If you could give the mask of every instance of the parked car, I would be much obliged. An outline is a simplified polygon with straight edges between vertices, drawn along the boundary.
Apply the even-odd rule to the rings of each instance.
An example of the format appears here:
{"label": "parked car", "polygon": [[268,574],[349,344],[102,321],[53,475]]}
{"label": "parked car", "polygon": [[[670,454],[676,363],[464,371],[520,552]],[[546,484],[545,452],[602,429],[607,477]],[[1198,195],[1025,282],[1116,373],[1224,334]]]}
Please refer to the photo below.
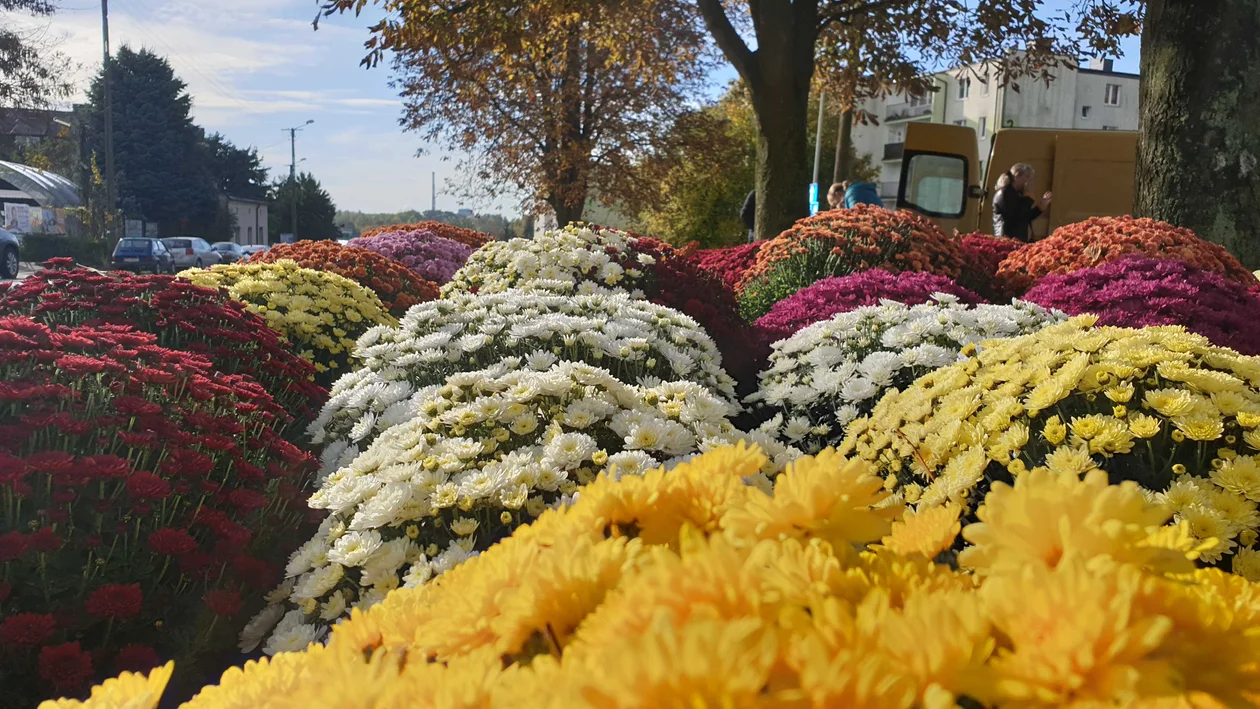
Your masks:
{"label": "parked car", "polygon": [[208,242],[203,239],[195,237],[169,237],[162,240],[174,258],[177,266],[183,268],[195,267],[200,268],[215,265],[221,262],[221,258]]}
{"label": "parked car", "polygon": [[241,247],[245,257],[244,261],[247,260],[255,254],[268,251],[270,247],[269,245],[246,245]]}
{"label": "parked car", "polygon": [[20,244],[18,238],[12,233],[0,228],[0,279],[16,279],[19,271],[20,253]]}
{"label": "parked car", "polygon": [[155,274],[162,273],[175,274],[176,265],[172,255],[161,240],[153,238],[128,237],[120,240],[116,246],[112,258],[112,267],[117,270],[140,272],[149,271]]}
{"label": "parked car", "polygon": [[233,242],[216,242],[212,247],[215,252],[219,255],[221,263],[234,263],[244,260],[248,257],[241,246]]}

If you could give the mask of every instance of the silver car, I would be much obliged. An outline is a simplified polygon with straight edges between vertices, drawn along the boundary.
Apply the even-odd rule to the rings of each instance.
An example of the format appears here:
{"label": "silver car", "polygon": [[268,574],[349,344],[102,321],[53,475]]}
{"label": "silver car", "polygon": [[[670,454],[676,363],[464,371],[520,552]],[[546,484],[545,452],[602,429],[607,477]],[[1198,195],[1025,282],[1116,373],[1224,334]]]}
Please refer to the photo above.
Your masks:
{"label": "silver car", "polygon": [[196,267],[200,268],[219,264],[222,260],[219,255],[205,239],[194,237],[170,237],[161,240],[174,257],[175,265],[180,268]]}

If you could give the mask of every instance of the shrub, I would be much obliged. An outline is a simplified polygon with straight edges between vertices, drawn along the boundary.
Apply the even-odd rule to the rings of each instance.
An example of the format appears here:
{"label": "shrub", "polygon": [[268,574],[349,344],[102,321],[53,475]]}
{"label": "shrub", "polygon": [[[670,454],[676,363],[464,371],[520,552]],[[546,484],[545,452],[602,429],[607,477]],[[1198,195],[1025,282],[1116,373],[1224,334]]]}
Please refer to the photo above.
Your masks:
{"label": "shrub", "polygon": [[756,325],[773,341],[785,339],[806,326],[864,306],[875,306],[886,300],[909,305],[930,302],[936,293],[949,295],[959,303],[976,304],[983,302],[982,298],[945,277],[927,273],[892,274],[879,268],[845,276],[825,278],[776,303],[767,314],[757,320]]}
{"label": "shrub", "polygon": [[1036,305],[1016,301],[1013,306],[981,305],[969,308],[946,296],[939,296],[932,302],[911,306],[895,303],[862,307],[809,326],[775,345],[768,369],[762,373],[759,390],[747,400],[765,407],[775,415],[761,430],[812,453],[840,442],[850,422],[868,413],[886,392],[906,386],[923,374],[957,361],[963,348],[986,340],[1023,335],[1064,319],[1063,313],[1049,312]]}
{"label": "shrub", "polygon": [[1024,337],[990,343],[974,359],[931,372],[900,393],[883,398],[868,419],[852,424],[842,450],[851,451],[896,476],[897,490],[920,511],[951,503],[968,508],[992,482],[1005,482],[1042,466],[1055,475],[1079,476],[1099,468],[1113,481],[1135,481],[1166,506],[1205,548],[1200,559],[1228,567],[1230,555],[1255,544],[1260,496],[1260,435],[1260,360],[1210,345],[1206,339],[1175,327],[1140,328],[1091,327],[1092,316],[1080,316]]}
{"label": "shrub", "polygon": [[400,316],[412,305],[436,299],[439,294],[437,286],[415,274],[401,263],[366,249],[346,247],[332,241],[301,241],[293,244],[277,244],[267,251],[257,253],[250,259],[250,263],[274,263],[281,260],[292,260],[302,267],[341,275],[374,292],[393,315]]}
{"label": "shrub", "polygon": [[575,297],[510,291],[482,296],[459,295],[414,307],[396,328],[376,327],[360,338],[356,352],[363,366],[338,380],[318,419],[309,428],[314,443],[325,445],[324,464],[326,472],[348,463],[384,429],[415,416],[418,405],[455,373],[484,369],[502,362],[509,369],[547,370],[559,359],[603,367],[625,384],[650,384],[662,381],[693,381],[735,405],[734,383],[721,368],[721,355],[707,334],[693,320],[662,306],[630,299],[624,292]]}
{"label": "shrub", "polygon": [[402,232],[426,231],[441,237],[461,243],[472,248],[477,249],[494,240],[490,235],[474,230],[434,221],[423,221],[417,223],[385,226],[377,228],[361,234],[359,238],[370,238]]}
{"label": "shrub", "polygon": [[[846,707],[907,706],[1226,705],[1260,686],[1254,665],[1257,627],[1253,586],[1208,569],[1170,579],[1164,568],[1185,568],[1185,552],[1148,538],[1161,521],[1159,508],[1147,510],[1132,487],[1108,485],[1098,477],[1018,480],[1011,495],[994,495],[985,507],[1026,521],[1029,511],[1056,510],[1055,525],[1006,525],[1002,539],[985,538],[983,547],[1006,561],[976,576],[930,560],[959,533],[956,515],[916,515],[898,519],[871,471],[828,454],[798,463],[770,496],[741,486],[738,477],[760,464],[753,452],[724,449],[663,474],[596,482],[573,506],[539,520],[432,585],[393,592],[383,603],[333,629],[331,643],[233,670],[187,705],[191,709],[282,703],[314,707],[340,696],[368,706],[411,704],[500,707],[747,707],[780,706]],[[101,688],[145,698],[158,694],[164,676],[158,672]],[[1153,570],[1148,562],[1162,554],[1165,562]]]}
{"label": "shrub", "polygon": [[454,273],[465,264],[474,248],[459,242],[439,236],[431,231],[391,232],[372,237],[362,237],[351,240],[347,246],[367,249],[401,263],[420,277],[439,286],[449,282]]}
{"label": "shrub", "polygon": [[1221,246],[1201,239],[1188,230],[1147,218],[1138,219],[1127,217],[1097,217],[1081,222],[1060,227],[1047,239],[1023,246],[1004,259],[997,274],[1019,293],[1025,292],[1046,275],[1067,273],[1083,268],[1096,266],[1134,254],[1157,258],[1182,261],[1245,285],[1254,285],[1257,279]]}
{"label": "shrub", "polygon": [[1018,295],[1005,281],[997,276],[998,269],[1005,258],[1025,244],[1017,240],[974,233],[966,235],[957,241],[964,263],[963,271],[959,278],[959,284],[974,291],[992,302],[998,303],[1005,302]]}
{"label": "shrub", "polygon": [[755,262],[759,251],[766,242],[756,241],[750,243],[733,246],[698,250],[689,259],[699,267],[719,277],[728,288],[734,289],[743,275]]}
{"label": "shrub", "polygon": [[276,262],[220,265],[207,269],[190,269],[179,275],[199,286],[226,289],[229,296],[243,303],[247,310],[261,316],[268,326],[285,337],[298,348],[301,357],[313,363],[318,381],[327,385],[347,369],[355,339],[372,326],[396,323],[375,294],[351,280],[334,273],[302,268],[289,259]]}
{"label": "shrub", "polygon": [[1098,324],[1128,327],[1141,327],[1153,325],[1180,325],[1209,339],[1212,343],[1249,355],[1260,355],[1260,331],[1249,319],[1260,314],[1260,300],[1244,286],[1182,262],[1130,256],[1119,260],[1061,275],[1047,276],[1025,295],[1026,300],[1074,314],[1092,313],[1098,316]]}
{"label": "shrub", "polygon": [[906,211],[892,211],[878,207],[860,205],[852,209],[831,210],[799,221],[790,229],[762,246],[754,265],[745,272],[737,288],[743,316],[750,321],[763,316],[775,303],[823,278],[879,268],[892,272],[928,272],[956,279],[962,271],[963,261],[956,243],[948,238],[930,221]]}
{"label": "shrub", "polygon": [[279,436],[286,414],[250,377],[217,373],[203,356],[156,347],[155,336],[114,325],[51,328],[25,317],[0,317],[0,530],[0,637],[4,666],[0,686],[6,704],[31,707],[40,696],[78,693],[91,679],[125,669],[147,669],[164,659],[179,658],[189,680],[199,682],[198,662],[214,667],[214,652],[225,650],[255,605],[253,599],[276,582],[284,551],[301,539],[301,490],[314,471],[314,460]]}
{"label": "shrub", "polygon": [[[331,512],[318,535],[292,555],[284,588],[295,607],[263,648],[268,654],[301,649],[324,634],[327,623],[347,614],[351,607],[368,608],[400,585],[420,585],[485,549],[552,505],[566,503],[607,464],[619,475],[641,474],[667,460],[735,441],[743,436],[726,420],[731,406],[693,382],[671,382],[652,387],[627,386],[602,369],[562,360],[545,371],[517,370],[507,364],[448,377],[446,385],[420,402],[417,416],[385,430],[358,458],[329,477],[308,505]],[[780,468],[790,452],[778,446]],[[275,618],[280,612],[264,609],[262,619]],[[259,637],[253,632],[242,640],[246,646]],[[774,463],[767,460],[764,473],[775,472]]]}
{"label": "shrub", "polygon": [[314,366],[291,351],[290,345],[240,303],[227,297],[222,291],[202,287],[168,276],[136,275],[120,272],[102,273],[86,269],[73,269],[59,260],[46,263],[46,268],[23,280],[0,299],[0,315],[25,315],[47,325],[127,325],[156,336],[158,346],[205,355],[217,370],[226,374],[246,374],[262,385],[281,407],[302,422],[312,420],[327,397],[327,391],[313,382]]}

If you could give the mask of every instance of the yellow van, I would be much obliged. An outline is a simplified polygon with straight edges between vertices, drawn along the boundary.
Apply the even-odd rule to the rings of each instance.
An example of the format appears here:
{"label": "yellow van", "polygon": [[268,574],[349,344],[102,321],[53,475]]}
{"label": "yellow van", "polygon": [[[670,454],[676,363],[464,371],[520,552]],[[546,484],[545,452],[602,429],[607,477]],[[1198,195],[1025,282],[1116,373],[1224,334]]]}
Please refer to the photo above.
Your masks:
{"label": "yellow van", "polygon": [[1036,171],[1036,180],[1028,194],[1037,198],[1047,190],[1054,193],[1051,211],[1034,222],[1032,239],[1044,238],[1060,225],[1078,222],[1094,216],[1120,216],[1133,213],[1137,132],[1009,128],[995,132],[985,174],[981,174],[979,152],[974,128],[930,123],[911,123],[907,128],[897,201],[898,208],[916,211],[935,222],[948,233],[993,233],[992,198],[996,178],[1016,163],[1029,163]]}

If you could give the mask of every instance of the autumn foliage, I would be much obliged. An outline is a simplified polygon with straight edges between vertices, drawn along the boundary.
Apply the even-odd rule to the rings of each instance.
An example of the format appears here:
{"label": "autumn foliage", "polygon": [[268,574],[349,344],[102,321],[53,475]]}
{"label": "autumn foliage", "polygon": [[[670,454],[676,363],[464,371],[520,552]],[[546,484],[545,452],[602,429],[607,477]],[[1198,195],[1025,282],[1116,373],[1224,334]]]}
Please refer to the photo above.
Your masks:
{"label": "autumn foliage", "polygon": [[1081,222],[1060,227],[1047,239],[1024,246],[1010,254],[1000,265],[997,276],[1019,292],[1025,291],[1046,275],[1061,274],[1117,260],[1129,255],[1143,255],[1153,258],[1179,260],[1207,271],[1219,274],[1230,280],[1247,285],[1254,284],[1257,278],[1223,247],[1200,238],[1191,231],[1151,219],[1126,217],[1097,217]]}
{"label": "autumn foliage", "polygon": [[278,244],[267,251],[254,254],[250,263],[274,263],[282,259],[290,259],[302,267],[339,274],[373,291],[392,314],[400,317],[411,305],[435,299],[439,296],[438,286],[416,275],[403,264],[363,248],[346,247],[331,241],[302,241],[292,244]]}

